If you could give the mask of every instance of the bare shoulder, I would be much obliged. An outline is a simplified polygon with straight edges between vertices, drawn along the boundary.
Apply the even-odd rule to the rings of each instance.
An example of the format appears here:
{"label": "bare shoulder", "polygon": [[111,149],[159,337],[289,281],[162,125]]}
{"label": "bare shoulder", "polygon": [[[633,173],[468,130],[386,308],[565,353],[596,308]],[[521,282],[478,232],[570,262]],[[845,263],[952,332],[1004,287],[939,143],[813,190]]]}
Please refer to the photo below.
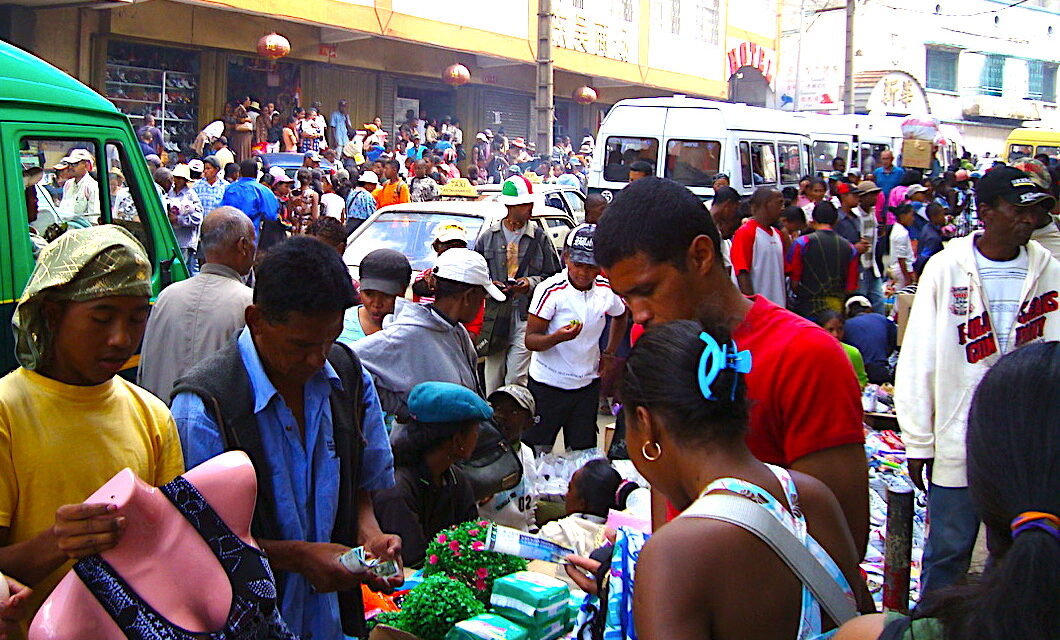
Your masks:
{"label": "bare shoulder", "polygon": [[838,500],[828,486],[813,476],[794,470],[788,470],[791,477],[795,483],[803,511],[812,514],[835,514],[842,518],[842,512]]}
{"label": "bare shoulder", "polygon": [[[741,527],[711,518],[685,517],[673,520],[654,533],[645,545],[638,562],[638,573],[643,563],[664,574],[674,571],[684,575],[712,575],[718,571],[725,571],[728,566],[739,560],[742,550],[754,551],[755,538]],[[680,553],[673,552],[680,548]]]}
{"label": "bare shoulder", "polygon": [[877,640],[882,633],[885,626],[886,615],[882,614],[871,614],[857,617],[844,624],[833,637],[833,640]]}

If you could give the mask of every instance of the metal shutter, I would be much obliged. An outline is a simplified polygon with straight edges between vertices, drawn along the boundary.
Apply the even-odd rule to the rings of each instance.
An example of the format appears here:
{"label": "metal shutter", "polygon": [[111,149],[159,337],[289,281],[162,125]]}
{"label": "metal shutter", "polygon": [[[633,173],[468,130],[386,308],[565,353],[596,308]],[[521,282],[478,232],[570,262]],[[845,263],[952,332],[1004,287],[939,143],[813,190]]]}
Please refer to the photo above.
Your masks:
{"label": "metal shutter", "polygon": [[383,73],[379,75],[379,95],[378,99],[379,109],[379,116],[382,120],[384,130],[388,132],[393,136],[396,129],[395,116],[395,102],[397,95],[397,82],[394,76]]}
{"label": "metal shutter", "polygon": [[495,132],[502,128],[509,139],[516,137],[530,137],[531,99],[528,95],[507,91],[490,89],[483,92],[482,101],[482,120],[484,128],[489,128]]}

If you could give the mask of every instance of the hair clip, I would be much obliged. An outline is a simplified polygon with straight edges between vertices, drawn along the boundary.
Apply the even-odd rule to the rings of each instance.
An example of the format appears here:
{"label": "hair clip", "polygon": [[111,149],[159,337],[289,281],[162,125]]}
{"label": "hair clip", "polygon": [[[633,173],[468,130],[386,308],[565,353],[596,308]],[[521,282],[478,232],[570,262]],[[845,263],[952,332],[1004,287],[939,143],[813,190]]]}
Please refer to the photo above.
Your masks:
{"label": "hair clip", "polygon": [[[736,344],[732,342],[723,347],[707,332],[700,332],[699,337],[706,345],[699,362],[698,373],[698,380],[701,393],[706,400],[716,400],[710,387],[723,369],[731,369],[740,374],[746,374],[750,372],[752,364],[752,355],[749,350],[738,351]],[[738,377],[734,376],[730,399],[735,400],[735,394]],[[710,361],[708,366],[708,357]]]}

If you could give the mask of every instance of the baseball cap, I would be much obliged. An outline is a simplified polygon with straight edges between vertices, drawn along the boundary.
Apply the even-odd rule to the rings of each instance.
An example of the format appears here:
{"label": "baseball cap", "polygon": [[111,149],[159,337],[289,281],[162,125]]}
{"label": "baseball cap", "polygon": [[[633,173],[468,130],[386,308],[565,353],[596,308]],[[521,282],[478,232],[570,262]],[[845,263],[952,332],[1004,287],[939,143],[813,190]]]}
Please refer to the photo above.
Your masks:
{"label": "baseball cap", "polygon": [[172,176],[175,178],[182,178],[187,181],[192,181],[191,175],[190,168],[187,164],[179,164],[173,169]]}
{"label": "baseball cap", "polygon": [[444,243],[457,241],[461,241],[467,243],[467,233],[464,227],[451,222],[438,223],[433,232],[434,241]]}
{"label": "baseball cap", "polygon": [[570,259],[576,263],[596,265],[594,254],[594,236],[596,228],[596,224],[582,224],[570,231],[567,237],[566,242],[567,252]]}
{"label": "baseball cap", "polygon": [[859,178],[863,177],[863,173],[859,168],[853,167],[846,170],[846,176],[855,176]]}
{"label": "baseball cap", "polygon": [[283,168],[278,166],[270,167],[269,175],[273,177],[275,183],[287,182],[291,183],[295,181],[287,175]]}
{"label": "baseball cap", "polygon": [[968,181],[971,177],[970,172],[964,169],[961,169],[954,173],[956,182],[963,182]]}
{"label": "baseball cap", "polygon": [[490,277],[486,260],[481,254],[466,248],[453,248],[446,251],[436,258],[433,272],[436,277],[457,282],[473,285],[482,286],[493,299],[499,302],[505,301],[506,297],[494,284]]}
{"label": "baseball cap", "polygon": [[918,184],[913,185],[909,186],[906,192],[906,198],[909,198],[914,195],[918,193],[927,192],[928,188],[922,185]]}
{"label": "baseball cap", "polygon": [[311,150],[304,153],[304,159],[311,159],[316,162],[320,162],[321,158],[320,154],[315,151]]}
{"label": "baseball cap", "polygon": [[507,395],[513,399],[518,405],[532,414],[536,414],[536,405],[534,397],[527,387],[517,384],[513,384],[500,387],[488,396],[488,400],[492,403],[498,395]]}
{"label": "baseball cap", "polygon": [[862,306],[867,308],[871,308],[871,304],[867,297],[859,295],[851,296],[846,302],[844,307],[848,313],[853,306]]}
{"label": "baseball cap", "polygon": [[202,174],[204,170],[204,162],[199,159],[193,159],[188,162],[188,167],[192,175],[197,174]]}
{"label": "baseball cap", "polygon": [[374,184],[378,185],[379,181],[378,176],[372,171],[364,171],[358,177],[356,181],[370,184]]}
{"label": "baseball cap", "polygon": [[1055,205],[1055,198],[1042,190],[1028,174],[1016,168],[1006,166],[997,168],[987,173],[979,182],[976,189],[978,198],[981,202],[991,203],[1000,198],[1016,206],[1034,206],[1047,203],[1050,208]]}
{"label": "baseball cap", "polygon": [[95,157],[91,152],[85,149],[79,148],[71,151],[68,157],[68,164],[75,164],[82,161],[87,161],[94,164]]}
{"label": "baseball cap", "polygon": [[835,181],[844,181],[846,178],[846,174],[842,171],[834,171],[828,176],[828,180]]}
{"label": "baseball cap", "polygon": [[846,182],[839,182],[836,188],[836,195],[840,195],[853,194],[859,195],[859,191],[853,184]]}
{"label": "baseball cap", "polygon": [[1024,172],[1035,184],[1039,188],[1046,191],[1050,188],[1052,181],[1048,169],[1040,161],[1030,158],[1022,158],[1010,164],[1012,167]]}
{"label": "baseball cap", "polygon": [[856,185],[856,191],[863,195],[880,192],[882,189],[877,186],[876,183],[870,180],[863,180]]}
{"label": "baseball cap", "polygon": [[68,158],[62,158],[59,162],[52,166],[52,170],[61,170],[66,168],[70,166],[68,162]]}
{"label": "baseball cap", "polygon": [[359,290],[373,290],[392,295],[403,295],[410,282],[412,270],[408,259],[401,253],[392,249],[378,249],[367,254],[362,260],[360,266]]}
{"label": "baseball cap", "polygon": [[498,199],[501,203],[507,206],[511,206],[534,203],[538,200],[537,195],[534,193],[532,184],[529,179],[521,175],[514,175],[506,179],[502,185],[501,194]]}

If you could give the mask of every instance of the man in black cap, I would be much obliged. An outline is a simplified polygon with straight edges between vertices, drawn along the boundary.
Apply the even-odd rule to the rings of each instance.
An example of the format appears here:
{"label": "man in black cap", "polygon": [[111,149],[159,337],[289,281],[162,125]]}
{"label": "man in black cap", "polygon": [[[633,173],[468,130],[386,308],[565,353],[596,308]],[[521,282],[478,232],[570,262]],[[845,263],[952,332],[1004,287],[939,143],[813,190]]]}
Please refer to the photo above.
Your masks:
{"label": "man in black cap", "polygon": [[360,276],[359,291],[361,303],[345,311],[343,332],[337,340],[351,346],[355,342],[367,336],[382,330],[384,318],[394,313],[398,298],[403,297],[410,283],[412,270],[408,259],[401,253],[392,249],[379,249],[371,252],[363,258],[360,267]]}
{"label": "man in black cap", "polygon": [[932,525],[924,549],[922,595],[957,582],[967,571],[980,524],[968,492],[965,444],[966,421],[973,392],[986,371],[1005,354],[1025,344],[1060,338],[1060,265],[1039,243],[1029,242],[1042,206],[1051,208],[1056,200],[1037,186],[1026,173],[1010,166],[992,169],[978,184],[977,204],[984,231],[950,240],[944,250],[934,255],[924,269],[906,329],[895,380],[895,407],[908,457],[909,475],[922,491],[929,485],[928,512]]}
{"label": "man in black cap", "polygon": [[600,339],[609,315],[612,319],[608,344],[602,355],[605,365],[610,363],[626,329],[625,304],[611,289],[595,260],[593,246],[596,225],[582,225],[568,234],[564,270],[542,282],[536,289],[530,307],[525,342],[528,350],[532,351],[528,385],[539,409],[540,423],[526,430],[523,441],[540,449],[551,449],[560,428],[564,428],[564,443],[572,450],[590,449],[597,445],[596,419],[600,389]]}

